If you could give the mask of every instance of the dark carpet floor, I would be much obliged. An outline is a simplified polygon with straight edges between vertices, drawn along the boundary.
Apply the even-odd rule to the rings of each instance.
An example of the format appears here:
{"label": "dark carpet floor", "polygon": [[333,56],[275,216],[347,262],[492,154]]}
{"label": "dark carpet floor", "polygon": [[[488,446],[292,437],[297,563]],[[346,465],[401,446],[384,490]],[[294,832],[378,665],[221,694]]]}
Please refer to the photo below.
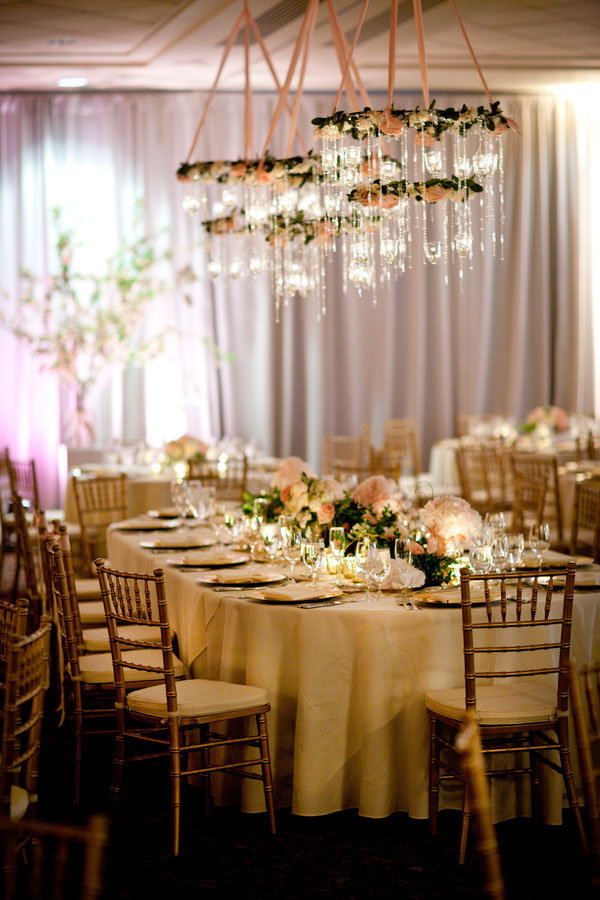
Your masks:
{"label": "dark carpet floor", "polygon": [[[379,820],[361,818],[353,810],[316,818],[294,817],[289,809],[277,810],[277,836],[270,836],[265,815],[243,815],[237,809],[215,808],[209,817],[202,816],[199,789],[187,786],[183,794],[181,855],[175,859],[170,854],[170,822],[167,778],[163,760],[136,765],[127,770],[120,802],[112,822],[104,874],[104,900],[159,900],[225,895],[235,898],[284,898],[290,900],[307,897],[356,898],[410,898],[428,900],[480,897],[479,874],[472,851],[463,867],[456,863],[460,825],[458,813],[441,813],[439,835],[431,837],[427,821],[415,821],[401,813]],[[592,896],[587,864],[567,811],[563,826],[535,828],[529,820],[512,820],[497,827],[507,898],[583,898]],[[44,735],[40,762],[39,817],[52,821],[83,822],[92,813],[106,810],[112,763],[112,737],[91,735],[85,749],[82,802],[77,810],[72,805],[73,746],[68,726]]]}

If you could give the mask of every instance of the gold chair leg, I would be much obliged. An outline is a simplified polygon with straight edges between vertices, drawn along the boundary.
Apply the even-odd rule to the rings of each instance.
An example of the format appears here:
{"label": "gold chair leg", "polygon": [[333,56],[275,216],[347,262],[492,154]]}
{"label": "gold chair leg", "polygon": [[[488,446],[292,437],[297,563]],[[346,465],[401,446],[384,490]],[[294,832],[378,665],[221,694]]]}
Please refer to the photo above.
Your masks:
{"label": "gold chair leg", "polygon": [[470,809],[470,804],[471,804],[469,792],[466,785],[465,787],[463,803],[462,820],[461,833],[459,851],[459,864],[463,865],[465,861],[469,829],[471,816]]}
{"label": "gold chair leg", "polygon": [[437,834],[439,801],[439,745],[437,739],[437,720],[432,717],[430,724],[430,752],[429,775],[429,810],[430,832],[433,836]]}
{"label": "gold chair leg", "polygon": [[[531,803],[532,818],[536,826],[540,826],[539,788],[540,784],[538,756],[536,751],[529,752],[529,760],[531,772],[530,777]],[[536,733],[529,733],[529,742],[533,745],[536,741]]]}
{"label": "gold chair leg", "polygon": [[174,857],[179,855],[180,839],[181,782],[181,735],[178,722],[171,720],[169,724],[170,740],[169,756],[172,824],[172,848]]}
{"label": "gold chair leg", "polygon": [[271,834],[276,834],[276,828],[271,764],[266,715],[265,713],[261,713],[256,716],[257,727],[260,743],[261,756],[264,761],[262,765],[263,786],[264,790],[265,800]]}
{"label": "gold chair leg", "polygon": [[559,720],[558,724],[559,726],[560,756],[566,790],[572,814],[573,814],[584,852],[588,853],[588,845],[583,823],[575,786],[571,760],[568,729],[568,720],[564,715]]}

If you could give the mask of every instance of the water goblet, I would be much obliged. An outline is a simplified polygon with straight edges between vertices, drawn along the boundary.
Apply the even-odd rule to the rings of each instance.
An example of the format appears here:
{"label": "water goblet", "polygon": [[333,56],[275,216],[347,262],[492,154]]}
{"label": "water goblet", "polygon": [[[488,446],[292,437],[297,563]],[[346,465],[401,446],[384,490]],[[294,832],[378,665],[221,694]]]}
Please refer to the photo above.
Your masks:
{"label": "water goblet", "polygon": [[469,551],[469,560],[472,571],[476,574],[487,574],[491,569],[492,562],[491,557],[491,546],[488,544],[471,544]]}
{"label": "water goblet", "polygon": [[369,538],[365,538],[357,542],[355,553],[356,566],[357,572],[361,575],[366,587],[365,602],[373,602],[374,598],[371,592],[371,571],[369,563],[369,551],[373,540]]}
{"label": "water goblet", "polygon": [[296,563],[301,559],[302,545],[302,534],[297,524],[284,529],[282,533],[282,553],[284,558],[288,563],[290,567],[290,582],[295,584],[294,571]]}
{"label": "water goblet", "polygon": [[344,527],[333,527],[329,528],[329,548],[336,561],[336,584],[340,586],[341,560],[345,554],[346,540],[346,533]]}
{"label": "water goblet", "polygon": [[276,558],[281,546],[281,539],[274,526],[263,526],[262,533],[262,538],[265,552],[269,560],[273,562]]}
{"label": "water goblet", "polygon": [[508,568],[510,561],[507,537],[503,534],[497,534],[494,539],[491,546],[491,556],[492,570],[501,572]]}
{"label": "water goblet", "polygon": [[316,540],[305,540],[302,545],[302,557],[304,564],[312,571],[312,583],[316,582],[318,576],[318,572],[324,557],[325,548],[323,539]]}
{"label": "water goblet", "polygon": [[369,566],[371,570],[371,576],[377,586],[377,591],[375,597],[376,602],[382,598],[382,585],[389,575],[391,567],[391,559],[389,547],[382,548],[372,545],[369,550]]}
{"label": "water goblet", "polygon": [[543,553],[550,548],[550,525],[546,522],[532,523],[529,530],[529,547],[537,554],[540,569],[543,564]]}
{"label": "water goblet", "polygon": [[170,491],[171,495],[171,499],[177,511],[178,516],[184,520],[188,514],[188,505],[189,501],[186,482],[181,479],[172,480]]}
{"label": "water goblet", "polygon": [[506,530],[506,524],[505,517],[503,512],[497,512],[489,515],[487,518],[487,523],[492,530],[494,534],[503,534]]}

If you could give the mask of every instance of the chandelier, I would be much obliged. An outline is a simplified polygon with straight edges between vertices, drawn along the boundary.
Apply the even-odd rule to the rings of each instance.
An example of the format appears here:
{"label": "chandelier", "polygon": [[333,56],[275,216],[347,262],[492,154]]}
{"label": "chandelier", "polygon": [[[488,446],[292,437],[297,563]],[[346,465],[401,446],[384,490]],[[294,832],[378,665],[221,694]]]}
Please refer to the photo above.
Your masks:
{"label": "chandelier", "polygon": [[[297,128],[298,112],[319,0],[309,0],[284,83],[281,87],[246,1],[235,23],[187,159],[192,155],[227,55],[242,25],[245,29],[246,91],[246,133],[244,158],[231,162],[184,162],[177,175],[197,188],[184,199],[184,209],[200,218],[208,240],[208,274],[212,280],[224,275],[232,279],[270,273],[277,315],[296,296],[315,299],[318,319],[325,314],[328,264],[334,254],[341,255],[343,289],[369,293],[376,304],[379,285],[398,277],[416,261],[443,268],[447,283],[449,263],[457,263],[460,280],[477,251],[504,257],[503,134],[510,128],[518,132],[516,124],[494,102],[453,0],[449,0],[489,101],[489,107],[438,108],[429,97],[421,0],[413,0],[423,93],[423,108],[401,109],[393,107],[398,0],[391,1],[387,106],[373,110],[353,57],[370,0],[364,0],[351,47],[347,44],[331,0],[326,0],[332,36],[342,74],[340,86],[331,116],[313,119],[319,150],[307,152]],[[253,157],[248,47],[252,29],[277,85],[278,99],[260,157]],[[286,157],[271,157],[268,146],[284,108],[291,115]],[[288,101],[291,81],[300,57],[302,61],[292,109]],[[356,111],[363,102],[362,110],[348,113],[337,109],[343,91]],[[290,155],[296,138],[303,155]],[[213,186],[212,206],[207,188]]]}

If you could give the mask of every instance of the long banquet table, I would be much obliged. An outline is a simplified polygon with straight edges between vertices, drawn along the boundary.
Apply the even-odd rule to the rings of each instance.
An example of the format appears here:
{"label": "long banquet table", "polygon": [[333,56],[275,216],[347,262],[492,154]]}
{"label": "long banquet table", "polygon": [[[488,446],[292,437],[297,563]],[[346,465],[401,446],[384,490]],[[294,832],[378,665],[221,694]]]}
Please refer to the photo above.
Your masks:
{"label": "long banquet table", "polygon": [[[416,818],[427,818],[428,750],[428,721],[424,705],[425,692],[460,685],[463,680],[461,608],[423,608],[417,611],[399,607],[391,595],[376,604],[366,604],[358,594],[339,606],[306,610],[294,606],[245,599],[242,592],[219,593],[197,583],[200,573],[163,565],[171,622],[177,636],[180,657],[193,675],[266,687],[272,708],[269,719],[276,803],[300,815],[313,816],[353,808],[368,817],[383,817],[400,810]],[[579,664],[600,658],[600,593],[577,591],[574,605],[572,655]],[[149,573],[173,553],[156,553],[138,546],[143,535],[111,529],[108,546],[111,563],[119,569]],[[529,789],[519,790],[505,778],[493,780],[494,815],[497,820],[529,814]],[[548,770],[545,779],[545,822],[559,825],[562,814],[562,779]],[[260,785],[235,781],[245,811],[258,811],[264,808]],[[449,788],[442,793],[441,807],[460,808],[461,790]],[[224,784],[218,799],[226,803],[237,799]]]}

